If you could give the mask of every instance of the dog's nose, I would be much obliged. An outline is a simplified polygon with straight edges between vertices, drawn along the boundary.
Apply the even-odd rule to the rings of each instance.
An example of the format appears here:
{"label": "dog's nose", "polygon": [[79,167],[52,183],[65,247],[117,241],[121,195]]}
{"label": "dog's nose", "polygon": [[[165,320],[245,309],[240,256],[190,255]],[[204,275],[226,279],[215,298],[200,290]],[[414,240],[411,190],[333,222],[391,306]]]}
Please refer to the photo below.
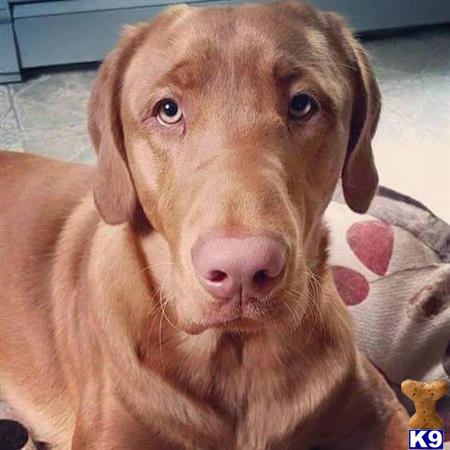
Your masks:
{"label": "dog's nose", "polygon": [[269,293],[280,281],[286,264],[287,252],[287,246],[268,236],[247,236],[245,237],[211,237],[198,241],[192,249],[192,261],[199,281],[208,292],[215,297],[226,299],[238,298],[239,296],[244,299],[257,299]]}

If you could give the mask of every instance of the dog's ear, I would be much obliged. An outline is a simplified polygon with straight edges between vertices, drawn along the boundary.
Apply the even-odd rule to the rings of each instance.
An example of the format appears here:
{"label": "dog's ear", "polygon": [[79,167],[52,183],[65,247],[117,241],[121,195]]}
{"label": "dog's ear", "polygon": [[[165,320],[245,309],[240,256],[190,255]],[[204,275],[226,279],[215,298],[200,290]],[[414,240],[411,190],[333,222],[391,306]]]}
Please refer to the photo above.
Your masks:
{"label": "dog's ear", "polygon": [[136,195],[132,179],[128,169],[127,158],[124,146],[121,116],[121,96],[122,78],[131,57],[130,53],[133,49],[131,43],[123,43],[128,37],[123,37],[118,47],[107,56],[99,71],[88,105],[88,127],[91,139],[98,156],[98,169],[94,187],[94,199],[98,210],[105,221],[110,224],[119,224],[125,222],[131,218],[136,208]]}
{"label": "dog's ear", "polygon": [[381,98],[379,89],[373,73],[369,59],[364,49],[352,34],[342,18],[332,13],[324,13],[329,29],[336,40],[334,44],[339,46],[345,58],[345,64],[350,67],[349,74],[353,92],[353,100],[351,111],[350,133],[345,161],[342,173],[342,185],[345,199],[350,208],[356,212],[362,213],[366,212],[376,192],[378,184],[378,176],[373,157],[371,142],[377,127],[381,106]]}
{"label": "dog's ear", "polygon": [[352,210],[362,213],[366,212],[376,192],[378,184],[378,174],[375,166],[372,148],[372,140],[375,133],[379,118],[381,106],[381,96],[367,54],[360,44],[352,37],[351,41],[353,49],[355,61],[356,88],[352,108],[350,134],[346,158],[342,173],[342,185],[346,201]]}
{"label": "dog's ear", "polygon": [[137,197],[134,184],[128,166],[127,155],[124,144],[121,111],[121,101],[123,81],[128,65],[136,50],[146,38],[151,38],[150,34],[157,36],[160,29],[166,27],[173,22],[175,18],[182,16],[189,8],[184,5],[177,5],[169,8],[151,22],[126,27],[116,48],[107,56],[100,69],[89,101],[88,110],[88,127],[92,142],[98,155],[98,171],[94,189],[94,199],[98,210],[105,221],[110,224],[118,224],[123,223],[131,219],[136,211],[137,203]]}

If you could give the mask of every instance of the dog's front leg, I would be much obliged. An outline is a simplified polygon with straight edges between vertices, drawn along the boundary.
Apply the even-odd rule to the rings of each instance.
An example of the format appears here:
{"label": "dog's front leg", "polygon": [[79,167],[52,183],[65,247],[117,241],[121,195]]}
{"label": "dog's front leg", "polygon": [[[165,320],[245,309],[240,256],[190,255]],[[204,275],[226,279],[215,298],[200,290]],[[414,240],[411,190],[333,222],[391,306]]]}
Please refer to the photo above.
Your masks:
{"label": "dog's front leg", "polygon": [[[81,406],[77,415],[71,450],[205,450],[234,450],[234,438],[232,433],[228,435],[226,440],[222,438],[222,443],[217,443],[218,436],[212,435],[200,434],[194,429],[179,429],[172,423],[163,423],[157,419],[152,422],[152,417],[141,417],[131,408],[112,394],[105,393],[94,396],[99,401],[92,401],[93,396],[84,395],[85,401]],[[188,436],[189,440],[181,436]]]}
{"label": "dog's front leg", "polygon": [[80,409],[76,419],[76,424],[72,442],[72,450],[185,450],[178,446],[173,444],[154,428],[144,423],[137,418],[116,398],[107,395],[102,397],[99,403],[86,400]]}

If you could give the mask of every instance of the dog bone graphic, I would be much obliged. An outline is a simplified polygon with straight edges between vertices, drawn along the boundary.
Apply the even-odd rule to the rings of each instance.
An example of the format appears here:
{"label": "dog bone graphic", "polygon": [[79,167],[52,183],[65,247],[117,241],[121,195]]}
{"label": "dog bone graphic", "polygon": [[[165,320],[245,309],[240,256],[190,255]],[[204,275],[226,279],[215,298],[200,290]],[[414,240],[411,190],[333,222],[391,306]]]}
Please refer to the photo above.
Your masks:
{"label": "dog bone graphic", "polygon": [[409,427],[412,429],[439,429],[443,428],[444,424],[443,420],[436,414],[436,402],[448,392],[448,383],[444,380],[431,381],[427,382],[422,382],[411,380],[404,380],[401,385],[401,389],[404,394],[414,402],[415,408],[415,414],[409,419]]}

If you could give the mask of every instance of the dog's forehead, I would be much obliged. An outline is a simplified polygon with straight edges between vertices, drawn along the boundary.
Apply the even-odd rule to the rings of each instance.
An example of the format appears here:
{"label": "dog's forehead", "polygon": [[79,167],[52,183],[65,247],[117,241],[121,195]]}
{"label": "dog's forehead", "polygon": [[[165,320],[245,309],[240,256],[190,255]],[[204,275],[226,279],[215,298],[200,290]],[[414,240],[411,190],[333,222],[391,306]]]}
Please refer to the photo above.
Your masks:
{"label": "dog's forehead", "polygon": [[[220,57],[228,54],[236,59],[239,55],[243,54],[247,64],[251,62],[252,57],[264,56],[267,62],[276,62],[282,58],[294,60],[298,58],[303,60],[307,57],[312,60],[316,56],[322,57],[324,53],[329,53],[330,48],[318,13],[310,8],[301,9],[294,14],[289,14],[288,4],[257,6],[239,6],[223,8],[198,8],[177,23],[172,31],[178,38],[170,40],[174,43],[171,49],[181,57],[188,55],[195,58],[205,55],[209,58]],[[180,41],[184,42],[184,46],[179,45]]]}
{"label": "dog's forehead", "polygon": [[337,68],[335,50],[330,41],[319,13],[309,7],[301,8],[284,3],[271,5],[197,8],[187,7],[170,23],[150,34],[134,56],[131,69],[128,74],[128,86],[141,86],[142,90],[135,88],[134,103],[140,105],[143,101],[140,91],[150,92],[157,86],[176,86],[182,89],[191,88],[203,91],[208,88],[214,90],[218,85],[223,93],[234,83],[234,89],[240,82],[242,89],[250,90],[261,83],[260,88],[273,89],[274,76],[281,79],[303,70],[313,72],[319,84],[327,85],[327,89],[340,95],[336,81],[341,75]]}
{"label": "dog's forehead", "polygon": [[327,68],[335,65],[328,39],[324,31],[317,13],[308,8],[304,14],[301,9],[296,16],[287,13],[285,9],[271,5],[266,7],[256,6],[244,6],[221,8],[198,8],[188,13],[167,30],[167,42],[161,54],[171,82],[184,87],[203,83],[212,76],[227,72],[229,74],[234,71],[241,78],[252,77],[254,81],[258,79],[289,76],[300,68],[314,67],[323,72],[322,76],[326,76]]}

